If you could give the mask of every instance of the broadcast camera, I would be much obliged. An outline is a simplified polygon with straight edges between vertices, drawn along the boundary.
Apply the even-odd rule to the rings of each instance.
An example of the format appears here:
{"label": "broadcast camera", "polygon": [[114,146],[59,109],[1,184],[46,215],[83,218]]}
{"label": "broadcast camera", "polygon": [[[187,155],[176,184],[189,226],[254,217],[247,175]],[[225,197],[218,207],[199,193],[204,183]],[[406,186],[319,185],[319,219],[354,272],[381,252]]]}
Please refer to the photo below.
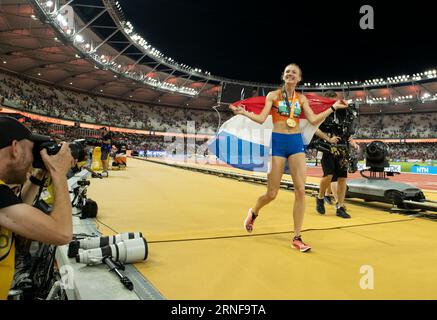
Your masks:
{"label": "broadcast camera", "polygon": [[[385,168],[390,167],[388,159],[389,149],[388,145],[381,141],[374,141],[366,146],[365,152],[366,166],[369,169],[361,170],[360,175],[368,179],[384,179],[388,176],[392,176],[395,174],[392,172],[385,172]],[[364,175],[365,170],[370,172],[370,177]]]}
{"label": "broadcast camera", "polygon": [[371,171],[379,172],[383,172],[385,167],[389,167],[388,156],[389,150],[388,145],[381,141],[374,141],[367,146],[365,151],[366,161],[366,167],[370,167]]}
{"label": "broadcast camera", "polygon": [[348,167],[348,172],[353,173],[357,170],[358,159],[354,151],[349,144],[349,139],[356,131],[357,126],[356,121],[359,115],[359,105],[355,103],[350,103],[346,109],[340,109],[331,114],[320,126],[320,130],[326,133],[339,137],[340,139],[339,143],[334,145],[323,141],[322,139],[315,137],[308,147],[310,149],[317,149],[324,152],[329,152],[338,158],[341,164]]}
{"label": "broadcast camera", "polygon": [[359,115],[359,105],[355,103],[350,103],[347,108],[338,110],[333,113],[321,124],[320,129],[324,132],[330,133],[341,138],[342,141],[346,142],[355,133],[356,129],[355,121]]}

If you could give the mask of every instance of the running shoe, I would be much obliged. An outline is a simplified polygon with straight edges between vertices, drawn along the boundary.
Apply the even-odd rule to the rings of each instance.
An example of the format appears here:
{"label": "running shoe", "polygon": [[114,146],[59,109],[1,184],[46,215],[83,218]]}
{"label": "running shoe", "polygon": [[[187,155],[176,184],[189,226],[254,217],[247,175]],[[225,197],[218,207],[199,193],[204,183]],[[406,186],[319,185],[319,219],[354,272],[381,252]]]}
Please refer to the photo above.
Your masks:
{"label": "running shoe", "polygon": [[319,214],[325,214],[324,199],[319,199],[317,196],[316,199],[316,209]]}
{"label": "running shoe", "polygon": [[330,196],[324,196],[324,200],[327,204],[332,205],[333,204],[332,200]]}
{"label": "running shoe", "polygon": [[253,230],[253,225],[257,216],[253,212],[251,207],[248,212],[248,214],[244,222],[244,226],[247,232],[251,233]]}
{"label": "running shoe", "polygon": [[345,207],[338,207],[336,211],[336,215],[342,218],[347,219],[351,218],[351,217],[346,211]]}
{"label": "running shoe", "polygon": [[311,250],[311,247],[303,242],[301,236],[297,237],[294,237],[292,241],[292,246],[301,252],[307,252]]}

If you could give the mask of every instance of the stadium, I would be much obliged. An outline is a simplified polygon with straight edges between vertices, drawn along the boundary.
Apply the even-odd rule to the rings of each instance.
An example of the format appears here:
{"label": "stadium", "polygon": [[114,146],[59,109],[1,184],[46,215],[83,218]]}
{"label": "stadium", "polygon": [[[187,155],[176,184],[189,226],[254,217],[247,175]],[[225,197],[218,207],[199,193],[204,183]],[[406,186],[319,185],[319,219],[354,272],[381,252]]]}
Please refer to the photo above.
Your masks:
{"label": "stadium", "polygon": [[[301,233],[314,248],[306,255],[290,248],[289,242],[293,234],[292,224],[295,184],[288,172],[282,176],[275,201],[264,209],[252,232],[243,226],[249,204],[265,191],[268,177],[266,172],[228,163],[232,147],[225,147],[224,156],[210,143],[223,133],[236,116],[229,107],[239,101],[243,104],[278,88],[278,84],[253,82],[222,77],[177,61],[154,48],[128,19],[117,0],[70,1],[62,0],[3,0],[0,12],[0,115],[12,117],[35,133],[47,136],[58,142],[82,139],[91,145],[88,170],[79,170],[68,179],[73,206],[73,242],[80,246],[72,256],[72,245],[52,246],[40,244],[29,275],[25,260],[16,255],[16,272],[8,299],[97,300],[316,300],[437,299],[437,277],[434,271],[436,261],[437,161],[437,73],[436,69],[418,70],[412,74],[397,74],[371,79],[297,84],[296,91],[308,97],[322,96],[328,91],[360,110],[354,121],[353,139],[360,146],[356,158],[358,168],[349,174],[346,206],[353,219],[341,219],[335,216],[335,207],[327,204],[324,217],[316,212],[316,199],[323,174],[320,149],[306,149],[305,219]],[[353,181],[362,178],[369,158],[369,144],[377,140],[387,146],[387,163],[379,173],[386,182],[404,184],[421,194],[410,199],[394,187],[384,191],[381,196],[354,191]],[[98,144],[103,126],[113,134],[108,172],[101,160],[102,150]],[[104,253],[100,246],[86,247],[92,240],[120,234],[130,234],[112,241],[118,255]],[[86,218],[84,206],[74,205],[78,197],[95,201],[98,207]],[[127,256],[125,266],[116,264],[122,245]]]}

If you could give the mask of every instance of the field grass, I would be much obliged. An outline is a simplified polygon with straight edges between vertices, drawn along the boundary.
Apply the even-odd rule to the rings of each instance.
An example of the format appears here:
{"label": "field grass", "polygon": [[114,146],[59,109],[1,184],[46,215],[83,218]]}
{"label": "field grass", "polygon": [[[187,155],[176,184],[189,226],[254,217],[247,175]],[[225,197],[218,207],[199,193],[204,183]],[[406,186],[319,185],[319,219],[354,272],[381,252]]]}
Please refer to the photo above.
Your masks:
{"label": "field grass", "polygon": [[414,166],[428,166],[437,165],[437,164],[434,160],[433,163],[425,162],[426,163],[420,162],[415,163],[403,162],[392,162],[389,164],[394,165],[401,165],[401,171],[404,172],[411,172],[411,167]]}

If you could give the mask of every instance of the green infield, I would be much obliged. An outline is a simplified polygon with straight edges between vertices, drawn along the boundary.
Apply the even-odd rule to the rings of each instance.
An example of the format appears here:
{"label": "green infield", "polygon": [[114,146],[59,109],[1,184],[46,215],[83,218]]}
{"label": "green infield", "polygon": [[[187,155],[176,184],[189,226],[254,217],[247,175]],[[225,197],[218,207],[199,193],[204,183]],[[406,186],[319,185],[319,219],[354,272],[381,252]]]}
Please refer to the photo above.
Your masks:
{"label": "green infield", "polygon": [[404,172],[411,172],[412,165],[413,166],[433,166],[437,165],[436,161],[428,162],[423,162],[419,161],[421,162],[410,163],[412,162],[390,162],[391,165],[401,165],[401,171]]}
{"label": "green infield", "polygon": [[[437,166],[437,160],[432,160],[434,161],[422,162],[422,161],[411,163],[413,162],[390,162],[390,165],[400,165],[401,167],[401,172],[411,172],[411,167],[414,166]],[[314,163],[317,161],[313,160],[309,160],[306,162],[310,163]],[[366,163],[363,161],[359,161],[359,163],[364,165]],[[318,161],[318,165],[321,166],[320,161]]]}

